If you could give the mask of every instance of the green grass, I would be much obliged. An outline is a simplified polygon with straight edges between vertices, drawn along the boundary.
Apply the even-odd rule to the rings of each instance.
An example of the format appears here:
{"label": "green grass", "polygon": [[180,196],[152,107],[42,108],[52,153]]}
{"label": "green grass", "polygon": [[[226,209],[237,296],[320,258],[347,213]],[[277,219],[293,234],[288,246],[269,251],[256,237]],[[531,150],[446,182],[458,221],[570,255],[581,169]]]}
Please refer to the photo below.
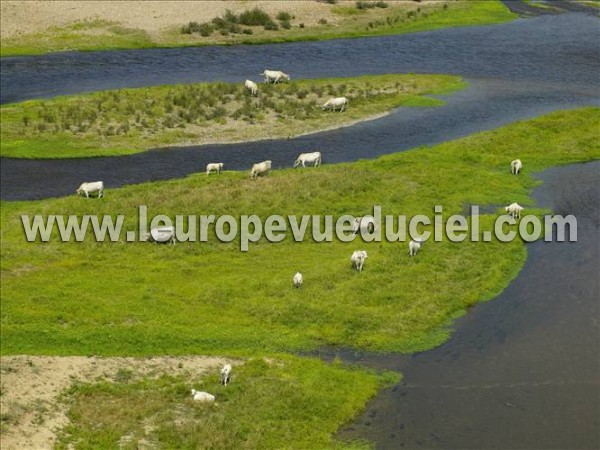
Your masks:
{"label": "green grass", "polygon": [[[0,155],[27,158],[48,158],[89,157],[130,154],[161,146],[254,140],[272,138],[284,138],[344,125],[383,113],[400,106],[436,106],[444,102],[423,95],[447,93],[462,88],[465,84],[458,76],[432,75],[395,74],[357,77],[303,80],[277,85],[261,85],[259,97],[250,96],[242,83],[204,83],[106,91],[89,94],[23,102],[0,106]],[[344,113],[323,111],[320,107],[328,98],[347,95],[351,104]]]}
{"label": "green grass", "polygon": [[23,35],[18,37],[4,38],[0,44],[0,56],[32,55],[56,52],[77,50],[82,51],[150,48],[156,46],[150,36],[144,30],[125,28],[117,22],[96,19],[76,22],[68,25],[51,27],[43,32]]}
{"label": "green grass", "polygon": [[223,36],[217,33],[207,37],[181,34],[181,26],[186,25],[182,19],[182,25],[171,30],[164,30],[151,37],[143,30],[128,29],[116,23],[98,20],[79,22],[63,27],[54,27],[39,33],[3,39],[0,48],[1,56],[30,55],[69,50],[109,50],[131,48],[174,47],[222,44],[229,45],[243,43],[253,44],[355,37],[407,33],[449,27],[482,25],[506,22],[517,17],[498,0],[478,1],[466,0],[462,1],[429,3],[425,4],[404,2],[399,4],[389,2],[389,7],[384,9],[378,8],[366,10],[360,10],[354,7],[331,5],[331,12],[340,19],[334,24],[328,21],[324,24],[301,28],[298,21],[293,21],[290,29],[280,29],[276,31],[256,30],[252,35],[234,34]]}
{"label": "green grass", "polygon": [[[165,246],[142,243],[58,243],[26,243],[21,225],[20,214],[126,214],[125,229],[135,230],[137,205],[148,205],[149,214],[257,214],[263,218],[271,214],[368,214],[374,204],[382,205],[386,214],[431,214],[434,205],[443,205],[445,216],[462,211],[467,204],[500,205],[516,201],[538,214],[528,193],[535,184],[531,174],[551,166],[600,158],[597,107],[556,113],[440,145],[348,164],[327,165],[327,151],[323,149],[325,165],[317,170],[276,170],[267,178],[251,181],[245,173],[227,172],[219,177],[199,174],[183,179],[110,189],[103,200],[87,200],[73,196],[42,201],[2,203],[2,307],[2,354],[76,355],[87,354],[115,355],[198,354],[241,355],[308,350],[331,345],[367,350],[411,352],[439,345],[449,336],[448,324],[474,304],[494,297],[515,277],[526,259],[526,248],[519,240],[512,243],[426,243],[418,257],[408,259],[406,243],[296,243],[288,239],[276,244],[263,241],[251,245],[249,253],[240,253],[238,243],[225,244],[214,241]],[[356,248],[365,248],[370,254],[362,274],[351,271],[349,257]],[[524,175],[509,176],[509,161],[518,157],[524,162]],[[305,285],[300,289],[291,288],[291,278],[298,269],[305,275]],[[481,217],[481,229],[490,229],[495,214]]]}
{"label": "green grass", "polygon": [[[333,440],[332,436],[340,425],[350,420],[382,386],[398,380],[397,375],[388,373],[378,375],[363,369],[352,369],[336,364],[331,365],[311,359],[280,356],[271,360],[252,359],[234,368],[234,381],[226,387],[220,385],[217,376],[171,375],[121,382],[104,382],[75,385],[63,396],[69,407],[70,424],[62,431],[57,448],[64,449],[75,443],[78,449],[120,448],[135,449],[144,441],[156,448],[198,449],[203,448],[273,449],[288,448],[362,448],[368,446],[357,443],[344,443]],[[207,391],[216,396],[216,404],[203,404],[192,401],[190,388]]]}

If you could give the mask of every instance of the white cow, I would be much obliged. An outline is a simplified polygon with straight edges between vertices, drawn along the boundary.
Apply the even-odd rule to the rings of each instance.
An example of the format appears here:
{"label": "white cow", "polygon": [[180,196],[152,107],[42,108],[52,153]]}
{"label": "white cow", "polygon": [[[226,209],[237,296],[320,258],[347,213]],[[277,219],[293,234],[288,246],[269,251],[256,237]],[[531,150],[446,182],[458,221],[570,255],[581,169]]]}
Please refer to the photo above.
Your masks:
{"label": "white cow", "polygon": [[224,164],[222,163],[208,163],[206,169],[206,174],[208,175],[213,172],[215,172],[219,175],[223,169]]}
{"label": "white cow", "polygon": [[226,385],[230,383],[231,372],[232,368],[230,364],[225,364],[220,371],[220,374],[221,384]]}
{"label": "white cow", "polygon": [[408,255],[409,257],[414,256],[416,256],[420,249],[422,244],[425,242],[421,240],[411,240],[409,243],[409,251]]}
{"label": "white cow", "polygon": [[257,95],[258,91],[258,87],[256,83],[250,80],[246,80],[244,86],[250,91],[252,95]]}
{"label": "white cow", "polygon": [[215,398],[215,396],[206,392],[200,391],[193,389],[192,388],[191,392],[193,399],[193,400],[197,401],[206,402],[214,402]]}
{"label": "white cow", "polygon": [[151,229],[149,233],[145,233],[139,237],[141,241],[148,241],[157,243],[170,242],[174,245],[176,241],[175,236],[175,228],[172,226],[165,226]]}
{"label": "white cow", "polygon": [[104,185],[103,181],[98,181],[96,182],[83,182],[80,186],[76,191],[77,194],[80,195],[83,193],[85,194],[86,198],[89,198],[89,194],[92,193],[98,192],[98,198],[103,197]]}
{"label": "white cow", "polygon": [[314,165],[314,167],[318,167],[321,163],[321,152],[317,152],[307,153],[301,153],[296,160],[294,164],[294,168],[302,164],[302,167],[306,167],[306,163]]}
{"label": "white cow", "polygon": [[512,219],[519,219],[524,208],[517,204],[517,203],[513,203],[505,207],[506,212],[514,218]]}
{"label": "white cow", "polygon": [[363,250],[357,250],[352,253],[351,259],[352,265],[354,269],[360,272],[363,270],[365,260],[367,259],[367,252]]}
{"label": "white cow", "polygon": [[264,76],[264,81],[265,83],[269,83],[273,82],[275,84],[283,80],[287,81],[291,80],[290,79],[289,75],[281,71],[269,70],[265,69],[260,75]]}
{"label": "white cow", "polygon": [[293,280],[293,285],[297,288],[301,287],[301,286],[303,282],[303,275],[299,272],[298,272],[294,275]]}
{"label": "white cow", "polygon": [[348,98],[344,97],[339,97],[337,98],[333,98],[329,100],[324,104],[322,105],[322,109],[324,110],[329,109],[333,111],[337,110],[338,108],[342,113],[347,106],[349,101]]}
{"label": "white cow", "polygon": [[517,159],[511,162],[511,173],[517,176],[522,169],[522,163],[520,159]]}
{"label": "white cow", "polygon": [[377,225],[374,216],[365,216],[361,217],[355,217],[353,222],[352,229],[354,234],[358,234],[359,232],[364,233],[373,233],[377,227]]}
{"label": "white cow", "polygon": [[250,177],[250,178],[254,179],[258,177],[259,176],[267,176],[271,169],[272,164],[272,160],[267,160],[260,163],[257,163],[253,165],[251,170]]}

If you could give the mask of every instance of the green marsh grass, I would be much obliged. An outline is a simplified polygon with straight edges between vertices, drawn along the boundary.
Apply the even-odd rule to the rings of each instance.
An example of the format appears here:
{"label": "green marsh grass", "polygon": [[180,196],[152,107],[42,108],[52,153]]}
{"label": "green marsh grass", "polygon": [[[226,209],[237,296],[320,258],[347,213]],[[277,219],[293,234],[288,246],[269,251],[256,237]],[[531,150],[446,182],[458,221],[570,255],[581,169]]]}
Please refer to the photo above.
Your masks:
{"label": "green marsh grass", "polygon": [[[350,420],[381,387],[398,381],[398,375],[391,373],[376,374],[364,369],[353,369],[337,364],[327,364],[316,360],[282,355],[271,359],[256,358],[234,367],[234,381],[226,387],[219,384],[217,373],[199,378],[193,374],[181,375],[166,375],[120,383],[104,382],[74,385],[63,397],[68,406],[70,423],[61,433],[57,448],[71,448],[74,443],[77,449],[118,448],[137,448],[142,441],[150,444],[155,448],[197,449],[202,448],[370,448],[365,444],[336,442],[332,437],[340,425]],[[193,401],[190,394],[191,388],[212,393],[216,396],[216,404],[204,404]]]}
{"label": "green marsh grass", "polygon": [[[0,151],[1,156],[36,158],[88,157],[129,154],[160,146],[239,141],[288,137],[346,125],[385,113],[398,106],[436,106],[444,102],[424,95],[448,93],[466,86],[458,76],[397,74],[293,81],[277,85],[260,85],[260,96],[251,96],[241,83],[206,83],[105,91],[89,94],[30,101],[1,106]],[[350,107],[343,113],[324,111],[319,107],[329,98],[344,95],[350,99]]]}
{"label": "green marsh grass", "polygon": [[[476,303],[493,298],[517,275],[527,256],[522,241],[478,243],[427,242],[417,258],[408,258],[406,243],[332,243],[292,242],[289,238],[280,243],[258,242],[241,254],[238,243],[182,243],[172,246],[137,243],[74,243],[26,243],[21,224],[20,214],[126,214],[125,230],[137,230],[137,205],[148,205],[150,217],[155,214],[256,214],[263,218],[273,214],[369,214],[373,205],[381,205],[388,214],[431,214],[435,205],[443,205],[445,217],[463,211],[468,204],[497,205],[499,215],[507,203],[517,201],[530,213],[539,213],[528,194],[536,183],[531,174],[547,167],[599,158],[597,107],[556,113],[438,145],[353,163],[327,165],[327,149],[322,147],[324,165],[318,169],[274,170],[269,177],[251,181],[247,173],[225,172],[221,177],[198,174],[182,179],[108,189],[103,200],[88,200],[74,196],[40,201],[2,203],[2,354],[77,355],[85,354],[114,355],[199,354],[242,355],[309,350],[325,346],[342,346],[366,350],[412,352],[441,344],[449,336],[449,323]],[[363,274],[351,271],[349,255],[360,247],[370,252]],[[509,162],[517,157],[525,163],[521,176],[509,176]],[[291,278],[298,269],[306,278],[302,289],[292,289]],[[481,216],[481,229],[489,229],[497,214]]]}

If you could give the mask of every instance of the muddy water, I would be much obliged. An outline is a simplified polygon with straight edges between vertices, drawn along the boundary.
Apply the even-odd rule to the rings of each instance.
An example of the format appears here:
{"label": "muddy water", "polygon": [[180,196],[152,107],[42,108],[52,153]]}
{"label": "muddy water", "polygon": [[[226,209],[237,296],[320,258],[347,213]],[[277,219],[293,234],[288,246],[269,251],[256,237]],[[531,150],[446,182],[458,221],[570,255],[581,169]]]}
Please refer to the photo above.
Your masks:
{"label": "muddy water", "polygon": [[[600,246],[600,162],[549,169],[539,176],[545,183],[534,191],[534,197],[539,204],[563,214],[574,214],[578,220],[578,241],[574,243],[550,243],[538,242],[528,245],[528,258],[523,270],[504,292],[492,301],[475,307],[453,325],[455,332],[448,342],[436,349],[409,356],[383,356],[346,352],[340,354],[343,359],[376,367],[403,371],[405,378],[400,384],[382,392],[372,401],[364,414],[340,433],[341,438],[364,438],[378,443],[378,448],[545,449],[600,449]],[[332,357],[331,353],[323,352],[322,357]]]}

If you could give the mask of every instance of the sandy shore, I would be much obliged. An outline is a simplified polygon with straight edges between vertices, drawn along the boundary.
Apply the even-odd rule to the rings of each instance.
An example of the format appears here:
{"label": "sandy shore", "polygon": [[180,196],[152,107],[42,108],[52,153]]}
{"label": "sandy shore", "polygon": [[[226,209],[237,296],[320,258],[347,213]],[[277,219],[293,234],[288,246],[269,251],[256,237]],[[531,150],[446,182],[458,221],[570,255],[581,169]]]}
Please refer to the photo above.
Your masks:
{"label": "sandy shore", "polygon": [[[99,1],[95,0],[89,1],[53,1],[43,0],[27,1],[3,0],[0,4],[0,14],[1,20],[0,37],[5,38],[44,31],[53,26],[62,26],[75,22],[86,20],[99,19],[117,22],[126,27],[143,30],[153,36],[169,28],[180,26],[188,21],[206,22],[224,13],[227,8],[236,13],[256,7],[262,8],[273,16],[284,10],[296,16],[296,21],[311,25],[316,24],[319,19],[324,18],[330,21],[336,21],[335,17],[330,11],[330,5],[314,1],[151,1]],[[355,2],[338,2],[354,4]]]}
{"label": "sandy shore", "polygon": [[210,370],[215,370],[227,361],[221,358],[194,356],[180,357],[123,358],[77,357],[52,357],[19,355],[2,357],[0,361],[1,386],[0,407],[3,416],[8,418],[7,423],[3,420],[3,428],[0,437],[0,446],[3,450],[22,449],[52,449],[55,441],[57,431],[68,423],[64,406],[58,402],[59,395],[76,381],[85,382],[114,379],[119,370],[130,370],[134,376],[158,376],[163,373],[176,374],[190,373],[194,377],[200,376]]}

